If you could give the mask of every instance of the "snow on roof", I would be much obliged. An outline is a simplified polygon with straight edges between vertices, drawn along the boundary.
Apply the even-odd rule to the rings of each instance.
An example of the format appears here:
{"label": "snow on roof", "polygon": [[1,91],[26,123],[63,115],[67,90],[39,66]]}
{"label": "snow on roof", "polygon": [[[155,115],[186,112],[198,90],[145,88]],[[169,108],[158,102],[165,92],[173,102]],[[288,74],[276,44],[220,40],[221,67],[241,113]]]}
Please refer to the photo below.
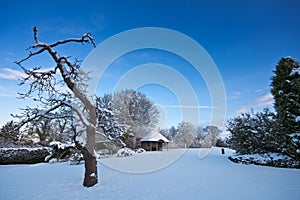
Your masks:
{"label": "snow on roof", "polygon": [[157,132],[156,133],[150,134],[151,135],[145,137],[140,140],[141,142],[146,141],[150,141],[157,142],[161,140],[164,142],[168,143],[169,141],[168,139],[161,134]]}

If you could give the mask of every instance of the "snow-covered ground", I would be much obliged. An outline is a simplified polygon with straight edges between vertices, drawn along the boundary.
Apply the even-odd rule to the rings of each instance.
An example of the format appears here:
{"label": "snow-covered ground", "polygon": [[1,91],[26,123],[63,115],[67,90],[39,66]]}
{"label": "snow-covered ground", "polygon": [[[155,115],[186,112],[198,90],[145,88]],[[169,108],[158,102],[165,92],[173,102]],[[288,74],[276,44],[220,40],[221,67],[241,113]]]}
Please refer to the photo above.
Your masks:
{"label": "snow-covered ground", "polygon": [[25,165],[20,165],[0,166],[0,200],[21,199],[36,199],[40,200],[45,199],[84,199],[88,200],[93,199],[113,199],[117,200],[152,199],[164,199],[168,200],[183,199],[195,200],[202,199],[216,199],[220,200],[247,199],[253,199],[257,200],[262,199],[290,199],[299,199],[300,195],[300,169],[287,169],[238,164],[229,161],[227,157],[232,153],[226,149],[226,155],[221,155],[221,149],[215,148],[209,155],[199,160],[199,149],[191,149],[186,152],[177,160],[170,165],[166,167],[156,171],[148,173],[128,173],[115,170],[107,166],[120,160],[129,159],[139,160],[144,163],[151,162],[150,158],[154,155],[163,156],[165,152],[149,152],[141,154],[136,154],[129,158],[106,158],[106,164],[98,163],[99,169],[100,183],[91,188],[84,188],[82,184],[84,169],[83,165],[75,166],[68,163]]}

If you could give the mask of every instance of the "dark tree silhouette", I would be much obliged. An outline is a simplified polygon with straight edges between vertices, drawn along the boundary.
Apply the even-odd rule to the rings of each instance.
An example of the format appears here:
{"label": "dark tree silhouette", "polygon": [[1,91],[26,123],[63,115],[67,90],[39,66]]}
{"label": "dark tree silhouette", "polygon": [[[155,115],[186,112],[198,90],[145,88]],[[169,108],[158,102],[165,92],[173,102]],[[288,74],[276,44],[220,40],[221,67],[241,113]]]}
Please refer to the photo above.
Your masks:
{"label": "dark tree silhouette", "polygon": [[[83,146],[75,140],[76,145],[83,155],[85,162],[85,170],[84,186],[89,187],[93,186],[98,182],[97,173],[97,163],[94,154],[95,138],[97,122],[96,112],[94,102],[88,97],[86,92],[82,85],[82,81],[86,75],[80,67],[80,63],[76,58],[72,64],[71,57],[61,56],[57,53],[56,48],[63,45],[71,43],[80,43],[84,44],[89,43],[96,47],[93,37],[89,33],[85,34],[80,38],[72,38],[55,42],[56,43],[49,44],[39,41],[38,34],[38,30],[35,26],[33,29],[33,35],[35,43],[27,49],[29,52],[28,56],[21,60],[16,62],[23,70],[27,76],[22,80],[21,85],[26,83],[30,86],[28,92],[24,94],[19,94],[24,98],[31,98],[35,95],[34,100],[42,104],[43,105],[35,108],[27,107],[19,117],[21,118],[19,126],[20,127],[34,120],[41,118],[47,118],[52,119],[70,117],[75,121],[79,121],[85,129],[87,136],[86,146]],[[54,62],[55,66],[49,70],[49,68],[36,67],[29,69],[25,68],[23,64],[30,59],[44,53],[48,54]],[[67,108],[72,108],[73,112],[72,116],[65,112],[61,111]],[[65,86],[69,89],[61,90],[57,89],[58,84]],[[74,134],[76,135],[76,130]]]}

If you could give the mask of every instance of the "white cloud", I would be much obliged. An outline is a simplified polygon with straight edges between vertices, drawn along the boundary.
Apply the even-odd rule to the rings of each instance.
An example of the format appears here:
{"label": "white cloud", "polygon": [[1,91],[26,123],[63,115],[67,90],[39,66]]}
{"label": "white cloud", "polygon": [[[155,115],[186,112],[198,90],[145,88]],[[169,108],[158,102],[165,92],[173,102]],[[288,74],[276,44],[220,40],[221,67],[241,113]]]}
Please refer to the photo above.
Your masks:
{"label": "white cloud", "polygon": [[26,76],[26,74],[22,72],[8,68],[3,68],[0,72],[0,79],[6,79],[13,80],[17,80]]}
{"label": "white cloud", "polygon": [[250,111],[248,110],[252,107],[250,106],[246,105],[241,107],[237,110],[236,111],[237,115],[239,113],[244,113],[248,111]]}
{"label": "white cloud", "polygon": [[8,55],[9,56],[13,56],[13,53],[11,51],[7,50],[3,50],[4,54]]}
{"label": "white cloud", "polygon": [[260,103],[269,101],[273,101],[273,95],[270,93],[267,94],[260,97],[256,98],[256,102]]}
{"label": "white cloud", "polygon": [[265,93],[270,91],[270,86],[265,86],[267,87],[261,88],[254,90],[254,92],[260,95],[264,94]]}
{"label": "white cloud", "polygon": [[12,97],[16,98],[18,96],[16,94],[6,93],[1,92],[0,95],[0,97]]}
{"label": "white cloud", "polygon": [[252,109],[260,109],[264,107],[268,107],[273,105],[274,101],[273,96],[271,93],[268,93],[255,99],[253,104],[251,104],[245,105],[239,108],[236,112],[237,113],[245,112],[249,112]]}
{"label": "white cloud", "polygon": [[236,92],[232,92],[232,94],[230,98],[231,99],[238,99],[239,98],[241,93],[238,91]]}
{"label": "white cloud", "polygon": [[253,92],[257,93],[260,93],[264,91],[264,89],[258,89]]}

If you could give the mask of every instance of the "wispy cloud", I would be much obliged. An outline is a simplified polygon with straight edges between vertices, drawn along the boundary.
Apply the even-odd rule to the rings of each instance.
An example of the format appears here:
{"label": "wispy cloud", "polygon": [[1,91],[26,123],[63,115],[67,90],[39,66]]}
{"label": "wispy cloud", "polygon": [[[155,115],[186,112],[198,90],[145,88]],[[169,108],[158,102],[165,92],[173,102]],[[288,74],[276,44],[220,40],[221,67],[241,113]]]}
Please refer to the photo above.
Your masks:
{"label": "wispy cloud", "polygon": [[100,31],[102,31],[107,23],[105,16],[101,13],[95,13],[91,16],[90,20],[91,24],[93,27],[93,29]]}
{"label": "wispy cloud", "polygon": [[12,56],[13,54],[11,51],[7,50],[3,50],[4,54],[9,55],[7,56]]}
{"label": "wispy cloud", "polygon": [[253,91],[258,94],[262,94],[267,92],[270,91],[270,87],[268,86],[267,86],[263,88],[260,88]]}
{"label": "wispy cloud", "polygon": [[246,106],[243,106],[236,110],[236,114],[241,113],[243,113],[249,111],[249,109],[252,107],[248,105],[244,105]]}
{"label": "wispy cloud", "polygon": [[17,95],[15,94],[10,93],[6,92],[0,92],[0,97],[17,97]]}
{"label": "wispy cloud", "polygon": [[255,99],[254,98],[254,103],[252,104],[245,105],[239,108],[236,112],[236,113],[247,112],[252,109],[259,109],[263,107],[265,107],[272,106],[274,102],[273,95],[270,93],[268,93],[266,94]]}
{"label": "wispy cloud", "polygon": [[232,99],[238,99],[239,98],[241,93],[238,91],[234,92],[232,92],[232,94],[230,98],[230,99],[234,100]]}
{"label": "wispy cloud", "polygon": [[26,74],[22,72],[8,68],[3,68],[2,70],[1,68],[0,75],[0,79],[6,79],[13,80],[17,80],[26,76]]}
{"label": "wispy cloud", "polygon": [[163,105],[163,107],[172,108],[182,108],[197,109],[212,109],[212,107],[210,106],[206,106],[192,105]]}
{"label": "wispy cloud", "polygon": [[13,58],[12,58],[14,55],[11,51],[7,50],[2,50],[1,52],[2,56],[1,60],[2,58],[2,64],[4,60],[4,63],[12,63],[13,62]]}
{"label": "wispy cloud", "polygon": [[253,92],[258,93],[260,93],[264,91],[264,89],[257,89]]}
{"label": "wispy cloud", "polygon": [[257,105],[260,106],[268,106],[273,105],[274,99],[273,100],[273,95],[270,93],[267,94],[262,96],[256,99]]}

